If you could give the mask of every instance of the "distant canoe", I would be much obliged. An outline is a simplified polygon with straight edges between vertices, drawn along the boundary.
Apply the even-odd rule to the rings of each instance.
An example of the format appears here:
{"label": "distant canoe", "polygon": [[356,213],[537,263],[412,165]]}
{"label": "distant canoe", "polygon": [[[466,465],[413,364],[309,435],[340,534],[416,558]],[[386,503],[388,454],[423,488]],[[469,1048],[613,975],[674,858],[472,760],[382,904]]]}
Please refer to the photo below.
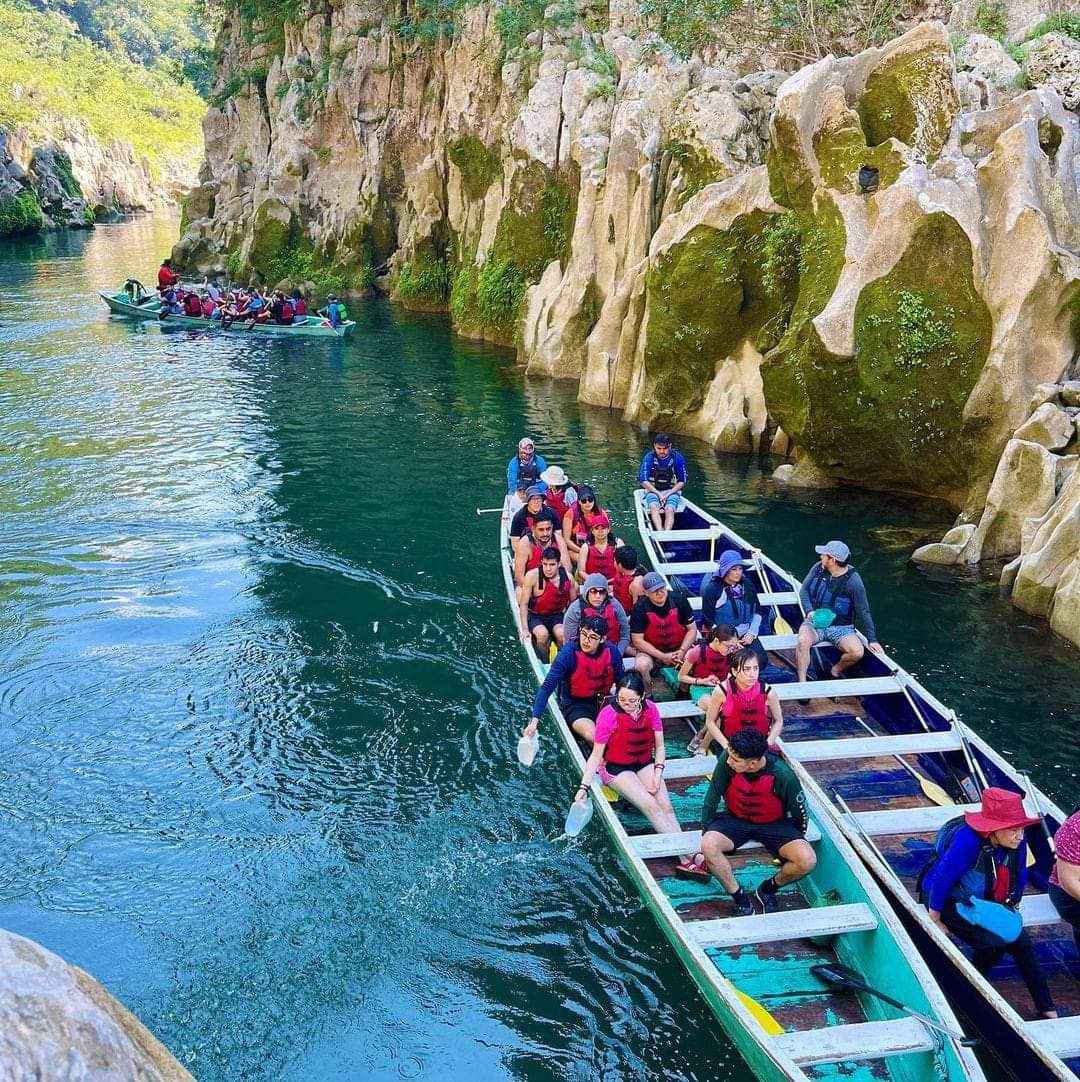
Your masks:
{"label": "distant canoe", "polygon": [[238,319],[225,329],[220,321],[182,315],[169,315],[165,320],[159,320],[160,302],[155,298],[138,305],[132,303],[126,292],[107,293],[99,291],[99,295],[112,312],[139,319],[154,320],[167,327],[178,326],[226,333],[272,335],[278,337],[328,337],[341,338],[351,336],[356,325],[355,321],[349,320],[337,328],[324,323],[320,318],[309,316],[305,322],[282,325],[271,323],[257,323],[249,329],[247,324]]}

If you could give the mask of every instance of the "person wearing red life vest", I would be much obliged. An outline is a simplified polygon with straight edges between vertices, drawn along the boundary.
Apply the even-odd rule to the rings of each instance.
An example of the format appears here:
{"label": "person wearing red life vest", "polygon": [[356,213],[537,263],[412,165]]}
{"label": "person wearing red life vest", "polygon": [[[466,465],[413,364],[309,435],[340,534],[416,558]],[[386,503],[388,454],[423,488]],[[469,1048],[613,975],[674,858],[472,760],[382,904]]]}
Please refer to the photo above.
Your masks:
{"label": "person wearing red life vest", "polygon": [[519,588],[523,582],[525,574],[540,565],[543,550],[549,547],[556,547],[560,553],[560,564],[568,574],[572,574],[568,553],[561,535],[556,532],[554,523],[549,518],[541,518],[536,521],[515,547],[514,570],[514,579]]}
{"label": "person wearing red life vest", "polygon": [[614,553],[617,547],[621,546],[621,539],[610,537],[610,521],[605,513],[594,517],[589,529],[589,540],[580,546],[577,561],[577,573],[580,582],[593,573],[602,575],[609,582],[615,578],[616,568]]}
{"label": "person wearing red life vest", "polygon": [[[688,690],[691,700],[707,713],[718,686],[731,674],[731,658],[740,648],[738,632],[728,624],[719,624],[706,631],[701,641],[686,652],[678,677],[680,686]],[[697,754],[709,732],[704,725],[688,745],[688,753]]]}
{"label": "person wearing red life vest", "polygon": [[159,292],[176,286],[180,283],[179,275],[173,270],[171,259],[167,258],[163,260],[159,269],[157,278]]}
{"label": "person wearing red life vest", "polygon": [[531,486],[525,492],[525,503],[511,518],[509,533],[515,552],[540,518],[551,521],[556,531],[561,527],[555,512],[544,504],[544,490],[539,486]]}
{"label": "person wearing red life vest", "polygon": [[[816,865],[816,856],[805,836],[808,825],[807,803],[801,786],[786,761],[767,749],[765,736],[750,728],[734,732],[720,756],[704,801],[701,821],[703,825],[702,849],[709,870],[731,894],[733,905],[732,916],[748,916],[754,912],[751,896],[739,883],[726,856],[750,840],[760,843],[781,862],[779,870],[752,893],[766,913],[778,909],[777,889],[806,877]],[[722,799],[725,810],[717,811]]]}
{"label": "person wearing red life vest", "polygon": [[591,536],[590,529],[592,522],[598,517],[606,513],[599,503],[594,490],[591,486],[582,484],[577,490],[577,500],[570,506],[563,519],[562,526],[562,533],[568,545],[571,557],[576,562],[581,545],[590,540]]}
{"label": "person wearing red life vest", "polygon": [[540,565],[526,572],[522,585],[517,592],[522,629],[521,642],[528,642],[531,636],[540,660],[547,661],[550,643],[552,639],[561,647],[564,641],[564,621],[566,610],[577,596],[577,588],[572,578],[560,564],[560,554],[557,548],[550,546],[542,551]]}
{"label": "person wearing red life vest", "polygon": [[537,730],[539,719],[551,696],[557,691],[560,710],[573,731],[584,741],[591,743],[595,733],[595,720],[603,700],[624,674],[621,658],[613,645],[606,641],[606,622],[600,616],[589,616],[582,619],[577,640],[568,641],[559,651],[537,693],[529,722],[523,730],[523,735],[531,737]]}
{"label": "person wearing red life vest", "polygon": [[545,493],[545,505],[550,508],[556,514],[560,530],[566,515],[577,499],[577,494],[568,476],[560,466],[551,466],[543,470],[540,475],[540,481],[547,486]]}
{"label": "person wearing red life vest", "polygon": [[565,635],[571,640],[575,639],[581,621],[585,616],[598,615],[604,618],[607,625],[607,640],[615,645],[621,656],[625,656],[630,636],[628,619],[624,609],[611,595],[607,581],[602,574],[588,575],[582,586],[581,595],[567,610],[564,622]]}
{"label": "person wearing red life vest", "polygon": [[642,584],[643,595],[635,604],[630,615],[631,644],[635,651],[634,666],[642,675],[647,692],[651,690],[652,676],[657,668],[670,666],[678,669],[683,662],[686,650],[694,643],[698,633],[693,611],[687,598],[672,599],[666,580],[654,570],[643,577]]}
{"label": "person wearing red life vest", "polygon": [[711,741],[715,739],[722,749],[726,748],[733,733],[742,729],[750,728],[762,734],[770,746],[775,746],[783,727],[783,716],[778,697],[772,687],[761,678],[758,656],[752,647],[743,647],[731,655],[729,660],[730,674],[717,684],[706,708],[706,719],[699,747],[694,750],[693,754],[706,754]]}
{"label": "person wearing red life vest", "polygon": [[638,562],[637,549],[628,545],[623,545],[616,548],[614,554],[616,567],[614,577],[610,580],[613,595],[620,603],[628,614],[632,611],[634,605],[643,594],[642,582],[649,569]]}

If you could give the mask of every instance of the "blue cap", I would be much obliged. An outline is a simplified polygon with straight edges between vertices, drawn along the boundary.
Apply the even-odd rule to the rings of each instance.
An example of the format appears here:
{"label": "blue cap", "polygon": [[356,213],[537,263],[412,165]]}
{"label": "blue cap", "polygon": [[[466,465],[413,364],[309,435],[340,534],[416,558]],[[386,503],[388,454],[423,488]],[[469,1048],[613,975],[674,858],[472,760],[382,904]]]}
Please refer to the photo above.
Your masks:
{"label": "blue cap", "polygon": [[724,551],[719,558],[716,571],[717,576],[722,577],[728,573],[731,569],[737,565],[741,565],[742,561],[741,553],[733,549],[729,549]]}
{"label": "blue cap", "polygon": [[668,585],[666,581],[662,575],[656,571],[652,571],[644,576],[642,582],[642,587],[645,592],[652,592]]}
{"label": "blue cap", "polygon": [[842,563],[848,562],[850,555],[850,550],[847,544],[838,540],[832,540],[823,545],[816,546],[815,551],[820,555],[828,555],[836,559]]}

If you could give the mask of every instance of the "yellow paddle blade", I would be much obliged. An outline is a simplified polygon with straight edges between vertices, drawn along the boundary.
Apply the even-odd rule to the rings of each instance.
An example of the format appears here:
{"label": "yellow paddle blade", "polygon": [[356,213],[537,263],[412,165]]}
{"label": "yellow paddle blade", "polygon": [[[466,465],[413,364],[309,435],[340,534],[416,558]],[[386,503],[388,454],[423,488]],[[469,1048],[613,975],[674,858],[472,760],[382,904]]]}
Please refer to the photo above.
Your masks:
{"label": "yellow paddle blade", "polygon": [[558,651],[558,647],[553,640],[550,644],[548,659],[549,664],[553,662]]}
{"label": "yellow paddle blade", "polygon": [[1036,864],[1036,859],[1033,853],[1029,847],[1027,853],[1026,865],[1029,868]]}
{"label": "yellow paddle blade", "polygon": [[955,801],[942,787],[917,772],[913,771],[918,779],[922,792],[935,804],[943,807],[955,805]]}
{"label": "yellow paddle blade", "polygon": [[774,632],[779,635],[790,635],[794,633],[793,629],[783,616],[777,613],[773,624]]}
{"label": "yellow paddle blade", "polygon": [[779,1035],[785,1032],[780,1023],[760,1003],[741,991],[728,980],[728,985],[743,1005],[768,1035]]}
{"label": "yellow paddle blade", "polygon": [[615,803],[620,799],[618,793],[610,787],[606,785],[602,785],[601,788],[604,796],[608,801],[610,803]]}

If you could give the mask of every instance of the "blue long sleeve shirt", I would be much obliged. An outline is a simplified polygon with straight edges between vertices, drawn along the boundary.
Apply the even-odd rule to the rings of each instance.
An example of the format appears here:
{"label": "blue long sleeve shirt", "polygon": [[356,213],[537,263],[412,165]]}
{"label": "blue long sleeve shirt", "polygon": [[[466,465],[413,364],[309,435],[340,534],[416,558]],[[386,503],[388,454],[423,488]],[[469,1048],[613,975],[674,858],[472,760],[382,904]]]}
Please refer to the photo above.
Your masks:
{"label": "blue long sleeve shirt", "polygon": [[[982,837],[969,827],[964,826],[957,830],[945,852],[927,876],[924,885],[928,900],[928,908],[937,912],[941,912],[953,889],[964,875],[975,867],[983,842]],[[1023,893],[1027,880],[1026,842],[1022,842],[1017,853],[1017,882],[1011,885],[1010,894],[1017,898]],[[994,849],[995,864],[1004,864],[1009,850],[999,846]],[[982,896],[981,889],[976,896]]]}
{"label": "blue long sleeve shirt", "polygon": [[[520,461],[518,456],[515,454],[508,463],[507,476],[508,493],[512,494],[518,491],[518,477]],[[534,458],[541,473],[547,469],[546,463],[542,456],[538,454],[534,454]],[[547,487],[546,483],[537,480],[537,486],[546,491]]]}
{"label": "blue long sleeve shirt", "polygon": [[[575,667],[576,642],[568,641],[558,652],[535,698],[531,716],[539,718],[553,693],[570,677]],[[622,658],[612,644],[605,641],[600,648],[609,651],[615,674],[614,682],[617,684],[624,674]]]}
{"label": "blue long sleeve shirt", "polygon": [[[663,460],[666,464],[667,460],[673,460],[674,469],[677,482],[685,484],[687,478],[685,460],[681,453],[673,449],[667,459]],[[639,483],[648,480],[652,468],[653,462],[656,458],[655,451],[650,450],[644,455],[639,472]]]}

